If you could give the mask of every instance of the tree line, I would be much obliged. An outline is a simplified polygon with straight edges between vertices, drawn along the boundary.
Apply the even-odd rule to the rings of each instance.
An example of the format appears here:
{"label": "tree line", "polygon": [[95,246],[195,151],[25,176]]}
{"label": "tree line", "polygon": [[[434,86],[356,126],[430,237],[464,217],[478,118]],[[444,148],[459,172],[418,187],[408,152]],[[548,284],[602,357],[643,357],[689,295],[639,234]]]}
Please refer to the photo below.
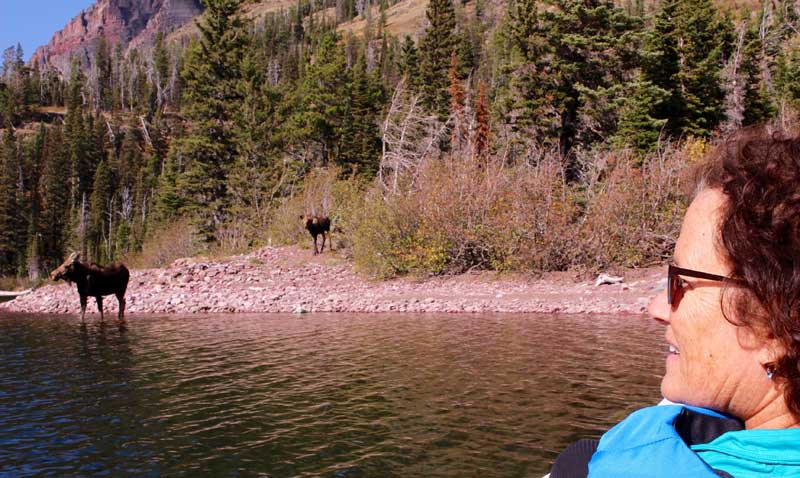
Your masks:
{"label": "tree line", "polygon": [[[0,77],[0,274],[34,277],[58,264],[69,250],[79,250],[92,260],[105,262],[138,252],[149,239],[180,218],[189,216],[200,248],[253,246],[283,200],[299,192],[307,173],[318,167],[335,167],[341,177],[362,185],[377,180],[385,190],[396,189],[400,171],[420,159],[464,155],[481,164],[535,162],[545,151],[558,156],[565,181],[576,184],[586,180],[579,157],[586,152],[624,150],[643,157],[665,140],[711,137],[749,124],[793,119],[800,96],[800,10],[789,0],[766,1],[759,10],[723,11],[708,0],[663,0],[647,7],[641,0],[620,5],[600,0],[510,0],[501,8],[478,1],[430,0],[419,38],[394,36],[387,31],[387,13],[393,4],[368,0],[299,0],[294,7],[252,22],[239,15],[240,0],[207,0],[196,39],[170,42],[160,33],[151,48],[126,50],[99,38],[89,59],[74,58],[69,76],[38,64],[25,65],[21,47],[5,49]],[[356,17],[365,20],[365,30],[355,35],[340,26]]]}

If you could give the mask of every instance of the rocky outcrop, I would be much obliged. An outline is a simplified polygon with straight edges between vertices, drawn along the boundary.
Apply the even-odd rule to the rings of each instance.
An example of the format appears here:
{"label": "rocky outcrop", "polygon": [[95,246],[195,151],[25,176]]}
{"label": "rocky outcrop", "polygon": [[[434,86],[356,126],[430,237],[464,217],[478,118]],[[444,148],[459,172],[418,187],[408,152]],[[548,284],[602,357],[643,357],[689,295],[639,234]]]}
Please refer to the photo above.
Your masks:
{"label": "rocky outcrop", "polygon": [[95,4],[83,11],[66,25],[64,29],[56,33],[48,44],[38,48],[32,56],[30,61],[56,68],[64,75],[68,74],[72,56],[79,55],[85,66],[89,64],[97,44],[102,36],[111,45],[121,44],[124,49],[150,46],[158,32],[169,33],[181,27],[203,11],[201,0],[98,0]]}

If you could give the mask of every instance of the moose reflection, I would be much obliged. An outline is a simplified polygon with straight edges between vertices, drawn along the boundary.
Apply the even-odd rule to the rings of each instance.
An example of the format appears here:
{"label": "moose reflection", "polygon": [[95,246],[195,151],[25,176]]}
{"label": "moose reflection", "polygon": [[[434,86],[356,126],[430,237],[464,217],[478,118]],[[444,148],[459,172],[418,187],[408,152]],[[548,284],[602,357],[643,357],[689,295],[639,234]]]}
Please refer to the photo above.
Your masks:
{"label": "moose reflection", "polygon": [[122,264],[114,264],[104,267],[94,263],[88,264],[80,262],[80,256],[79,252],[73,252],[61,266],[51,272],[50,277],[54,281],[62,279],[76,284],[80,298],[81,312],[81,321],[84,321],[87,297],[95,297],[102,321],[104,319],[102,302],[104,296],[114,294],[117,298],[119,305],[118,320],[124,320],[125,294],[129,279],[129,270]]}

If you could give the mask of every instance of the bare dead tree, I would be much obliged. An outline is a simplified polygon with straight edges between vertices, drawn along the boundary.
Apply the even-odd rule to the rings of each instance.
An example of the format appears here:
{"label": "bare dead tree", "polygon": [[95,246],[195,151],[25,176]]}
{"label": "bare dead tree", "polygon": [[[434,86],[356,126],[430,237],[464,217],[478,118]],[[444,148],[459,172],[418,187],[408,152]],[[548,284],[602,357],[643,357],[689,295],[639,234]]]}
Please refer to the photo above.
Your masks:
{"label": "bare dead tree", "polygon": [[381,127],[382,153],[378,174],[380,183],[385,193],[398,194],[402,181],[408,181],[407,187],[412,187],[419,172],[419,168],[423,161],[436,150],[436,146],[447,134],[447,122],[443,123],[433,114],[426,113],[420,104],[419,96],[408,93],[405,89],[405,78],[398,83],[394,92],[384,121]]}
{"label": "bare dead tree", "polygon": [[722,83],[723,89],[726,93],[724,105],[727,120],[722,126],[723,131],[729,132],[740,128],[744,117],[745,78],[743,78],[740,69],[744,47],[744,41],[748,25],[746,21],[742,21],[738,26],[736,30],[737,38],[735,48],[723,70],[722,75],[723,80]]}
{"label": "bare dead tree", "polygon": [[106,124],[108,130],[109,136],[111,143],[115,143],[115,134],[112,127],[107,118],[103,117]]}
{"label": "bare dead tree", "polygon": [[[768,91],[773,95],[774,93],[774,85],[772,77],[772,71],[768,60],[769,56],[766,53],[767,44],[771,42],[769,37],[777,34],[780,36],[781,32],[775,31],[774,24],[774,14],[771,2],[765,2],[763,9],[763,13],[761,16],[761,22],[759,26],[759,37],[761,41],[762,50],[761,61],[759,66],[761,71],[761,76]],[[786,25],[791,26],[788,21]]]}
{"label": "bare dead tree", "polygon": [[369,6],[369,0],[357,0],[355,6],[357,15],[359,16],[363,15],[365,11]]}
{"label": "bare dead tree", "polygon": [[129,186],[125,186],[121,191],[120,196],[121,200],[120,205],[120,209],[119,214],[124,221],[130,222],[133,216],[133,195]]}
{"label": "bare dead tree", "polygon": [[147,124],[143,115],[139,117],[141,124],[144,138],[147,144],[152,148],[153,144],[147,128]]}
{"label": "bare dead tree", "polygon": [[125,108],[125,88],[126,84],[125,75],[125,59],[120,55],[118,66],[119,87],[120,97],[120,107],[123,111]]}
{"label": "bare dead tree", "polygon": [[175,98],[173,98],[177,89],[177,85],[179,78],[180,73],[178,70],[178,54],[174,54],[170,55],[171,61],[171,69],[168,87],[169,97],[169,101],[172,103]]}
{"label": "bare dead tree", "polygon": [[110,262],[112,259],[112,253],[113,223],[114,214],[113,213],[114,202],[113,197],[108,199],[107,205],[106,209],[105,214],[108,219],[108,226],[107,231],[103,230],[103,240],[105,247],[106,257],[104,258],[106,262]]}
{"label": "bare dead tree", "polygon": [[269,61],[267,69],[267,78],[270,86],[276,86],[280,79],[280,64],[277,58],[273,57]]}
{"label": "bare dead tree", "polygon": [[80,250],[84,252],[86,251],[86,231],[87,225],[89,221],[89,210],[87,202],[87,195],[84,191],[82,197],[80,209],[79,221],[77,231],[79,239],[80,245]]}
{"label": "bare dead tree", "polygon": [[374,42],[369,42],[366,49],[366,68],[367,72],[371,72],[375,69],[376,63],[376,56],[375,51]]}
{"label": "bare dead tree", "polygon": [[101,109],[102,101],[100,97],[101,86],[99,78],[100,76],[98,66],[96,62],[92,62],[91,67],[89,70],[88,78],[88,82],[91,93],[92,106],[93,110],[97,111]]}

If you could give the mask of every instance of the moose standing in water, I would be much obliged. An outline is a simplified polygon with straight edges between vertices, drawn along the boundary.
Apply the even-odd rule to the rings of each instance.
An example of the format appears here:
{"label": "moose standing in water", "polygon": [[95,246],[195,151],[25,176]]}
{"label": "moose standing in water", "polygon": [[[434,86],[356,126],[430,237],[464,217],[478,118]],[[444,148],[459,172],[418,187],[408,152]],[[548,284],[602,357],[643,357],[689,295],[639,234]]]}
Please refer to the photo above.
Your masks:
{"label": "moose standing in water", "polygon": [[[301,215],[300,218],[304,225],[304,226],[309,232],[313,238],[314,246],[314,255],[321,254],[324,250],[326,235],[330,233],[330,226],[331,222],[328,216],[313,216]],[[322,244],[318,253],[317,246],[317,236],[322,234]],[[332,239],[329,243],[329,249],[332,250]]]}
{"label": "moose standing in water", "polygon": [[102,301],[104,296],[112,294],[116,295],[119,305],[118,318],[121,322],[124,318],[125,302],[125,294],[129,279],[129,270],[122,264],[114,264],[104,267],[94,264],[88,264],[80,262],[80,256],[79,252],[73,252],[61,266],[51,272],[50,277],[54,281],[62,279],[76,283],[80,298],[81,312],[81,321],[84,322],[85,312],[88,297],[95,297],[102,321],[104,319]]}

